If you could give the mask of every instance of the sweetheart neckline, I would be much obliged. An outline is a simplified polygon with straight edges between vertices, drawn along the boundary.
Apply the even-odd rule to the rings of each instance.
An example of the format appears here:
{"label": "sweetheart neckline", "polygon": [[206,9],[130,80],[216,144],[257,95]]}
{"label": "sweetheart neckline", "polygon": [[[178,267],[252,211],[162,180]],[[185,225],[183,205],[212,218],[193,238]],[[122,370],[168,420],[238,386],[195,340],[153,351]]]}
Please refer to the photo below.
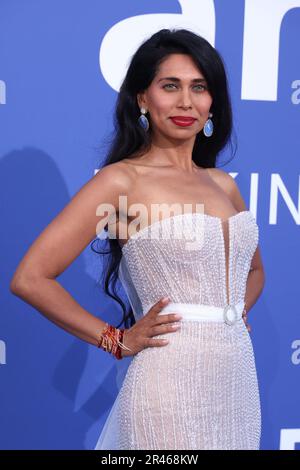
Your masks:
{"label": "sweetheart neckline", "polygon": [[151,230],[156,226],[161,224],[167,220],[175,219],[178,217],[182,217],[188,215],[198,215],[212,219],[218,220],[220,223],[224,222],[228,222],[232,219],[243,214],[251,214],[253,217],[251,210],[244,210],[233,214],[226,219],[222,219],[221,217],[215,216],[209,214],[198,212],[192,212],[176,214],[154,222],[146,226],[138,231],[128,238],[127,242],[121,247],[122,254],[127,249],[131,242],[139,238],[140,234],[141,234],[147,230]]}

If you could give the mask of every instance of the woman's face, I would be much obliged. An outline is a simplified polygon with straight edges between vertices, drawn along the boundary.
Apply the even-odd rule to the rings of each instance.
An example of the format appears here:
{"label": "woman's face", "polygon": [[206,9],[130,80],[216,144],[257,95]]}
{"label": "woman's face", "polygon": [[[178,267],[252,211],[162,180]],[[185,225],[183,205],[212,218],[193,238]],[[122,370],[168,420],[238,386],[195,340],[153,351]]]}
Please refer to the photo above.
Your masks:
{"label": "woman's face", "polygon": [[[138,101],[139,107],[143,107],[150,113],[150,125],[153,131],[154,135],[161,134],[167,137],[182,139],[190,139],[203,129],[205,123],[208,118],[212,102],[212,98],[207,88],[206,80],[195,64],[190,56],[183,54],[170,54],[161,64],[157,74],[148,88],[143,94],[138,95]],[[192,124],[186,127],[182,127],[173,122],[171,117],[178,116],[192,117],[196,119]],[[168,79],[165,77],[173,77],[173,79]]]}

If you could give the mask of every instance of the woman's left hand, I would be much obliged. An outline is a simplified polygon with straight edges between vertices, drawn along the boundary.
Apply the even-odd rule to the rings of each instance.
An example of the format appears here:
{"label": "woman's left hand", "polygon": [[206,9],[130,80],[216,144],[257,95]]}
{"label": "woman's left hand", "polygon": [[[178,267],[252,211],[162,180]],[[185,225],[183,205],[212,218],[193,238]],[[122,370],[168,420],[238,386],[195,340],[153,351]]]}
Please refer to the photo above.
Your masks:
{"label": "woman's left hand", "polygon": [[242,317],[245,324],[247,328],[248,332],[251,332],[251,327],[247,322],[247,314],[248,316],[247,312],[243,312]]}

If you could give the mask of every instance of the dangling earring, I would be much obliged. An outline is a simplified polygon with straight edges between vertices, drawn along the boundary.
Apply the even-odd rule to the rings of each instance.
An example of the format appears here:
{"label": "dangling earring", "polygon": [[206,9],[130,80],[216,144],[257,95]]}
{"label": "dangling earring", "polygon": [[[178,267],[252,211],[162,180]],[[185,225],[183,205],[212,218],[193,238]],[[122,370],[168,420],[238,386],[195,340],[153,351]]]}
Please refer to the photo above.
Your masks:
{"label": "dangling earring", "polygon": [[214,128],[212,120],[210,118],[214,115],[211,113],[209,113],[209,118],[206,122],[203,129],[203,132],[206,137],[210,137],[213,133]]}
{"label": "dangling earring", "polygon": [[147,132],[149,128],[149,122],[146,116],[145,115],[147,111],[142,107],[140,110],[142,114],[139,116],[138,121],[139,125]]}

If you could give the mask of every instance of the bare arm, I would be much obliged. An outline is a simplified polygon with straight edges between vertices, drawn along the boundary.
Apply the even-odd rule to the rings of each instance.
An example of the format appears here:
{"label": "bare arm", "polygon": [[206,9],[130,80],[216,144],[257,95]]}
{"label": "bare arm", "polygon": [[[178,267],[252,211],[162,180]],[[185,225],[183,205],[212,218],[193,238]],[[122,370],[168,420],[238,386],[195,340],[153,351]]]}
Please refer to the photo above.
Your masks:
{"label": "bare arm", "polygon": [[[92,344],[96,345],[104,326],[105,322],[94,316],[79,305],[75,300],[59,283],[56,279],[79,255],[103,228],[106,224],[110,215],[118,210],[119,194],[126,194],[130,186],[130,176],[115,163],[103,168],[82,187],[60,213],[43,231],[30,247],[18,266],[10,283],[11,292],[33,306],[52,322],[74,335]],[[102,217],[96,214],[97,207],[102,203],[109,204],[111,208]]]}

